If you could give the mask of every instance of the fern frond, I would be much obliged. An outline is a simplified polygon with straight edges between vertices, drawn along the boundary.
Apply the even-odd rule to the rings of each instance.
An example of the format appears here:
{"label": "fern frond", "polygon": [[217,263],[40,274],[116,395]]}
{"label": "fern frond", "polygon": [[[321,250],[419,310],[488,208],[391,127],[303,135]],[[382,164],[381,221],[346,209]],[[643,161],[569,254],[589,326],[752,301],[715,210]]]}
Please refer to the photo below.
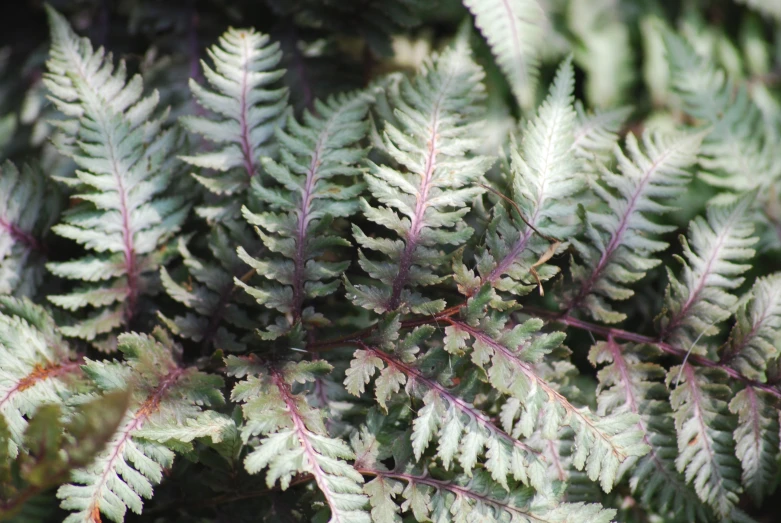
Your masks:
{"label": "fern frond", "polygon": [[265,172],[280,184],[280,188],[265,187],[257,183],[253,184],[253,194],[273,210],[255,214],[245,207],[243,213],[248,222],[255,226],[264,246],[281,257],[256,258],[240,246],[238,256],[260,275],[269,280],[266,285],[250,286],[236,278],[236,283],[263,305],[290,316],[290,326],[274,325],[266,335],[273,338],[300,322],[304,324],[322,324],[326,319],[311,307],[305,307],[306,301],[333,293],[340,283],[337,277],[349,267],[349,261],[325,261],[317,259],[334,247],[350,245],[346,240],[330,233],[329,226],[334,218],[346,218],[358,210],[358,196],[365,187],[358,182],[348,187],[333,182],[337,176],[355,176],[361,173],[358,166],[367,152],[356,145],[367,133],[366,115],[371,98],[362,92],[354,95],[338,96],[326,102],[315,102],[316,113],[305,113],[302,124],[290,116],[287,131],[277,130],[277,138],[281,145],[281,164],[264,157],[263,164]]}
{"label": "fern frond", "polygon": [[[162,285],[170,297],[188,309],[184,316],[177,315],[170,318],[158,310],[158,316],[175,335],[231,352],[243,351],[246,347],[247,336],[256,326],[249,313],[253,301],[239,292],[233,278],[245,278],[251,269],[236,255],[235,246],[239,242],[249,248],[253,243],[252,235],[242,227],[226,228],[216,224],[208,238],[208,252],[212,258],[202,259],[191,253],[184,238],[178,239],[178,250],[187,273],[188,280],[184,281],[175,278],[162,266],[160,275]],[[254,253],[261,248],[251,248]]]}
{"label": "fern frond", "polygon": [[649,221],[648,215],[671,210],[665,203],[682,191],[691,176],[684,169],[694,163],[702,134],[685,135],[646,131],[643,136],[641,147],[634,135],[629,134],[626,139],[627,155],[616,146],[615,153],[621,175],[602,168],[602,182],[593,183],[593,190],[607,205],[609,211],[585,211],[586,234],[590,244],[576,240],[572,241],[583,262],[571,264],[572,278],[576,285],[566,306],[570,310],[582,308],[597,320],[613,323],[624,319],[625,315],[612,309],[606,299],[625,300],[634,295],[628,285],[644,277],[646,272],[661,262],[652,255],[668,247],[666,243],[653,239],[653,235],[669,232],[673,228]]}
{"label": "fern frond", "polygon": [[271,140],[275,128],[281,124],[283,113],[287,105],[287,89],[271,87],[284,75],[284,70],[276,69],[281,59],[279,44],[271,42],[269,36],[250,29],[229,29],[207,52],[213,63],[213,67],[202,61],[204,75],[210,87],[199,85],[194,79],[190,79],[190,88],[197,104],[216,114],[216,118],[190,115],[182,117],[179,121],[189,130],[202,136],[220,147],[216,150],[180,157],[186,162],[194,166],[217,171],[217,176],[195,176],[211,193],[230,195],[247,189],[250,179],[259,174],[261,157],[271,155],[276,148]]}
{"label": "fern frond", "polygon": [[718,333],[720,323],[730,317],[739,298],[728,292],[740,286],[744,280],[740,275],[751,267],[745,263],[753,257],[754,251],[751,247],[758,239],[752,235],[754,224],[746,212],[754,195],[747,195],[733,204],[722,206],[710,206],[707,210],[707,221],[699,216],[690,223],[688,240],[681,236],[684,256],[676,258],[683,264],[683,274],[679,281],[668,267],[670,283],[665,295],[665,304],[669,312],[661,321],[662,337],[670,340],[677,345],[698,354],[705,354],[705,348],[696,346],[697,340],[703,335],[708,336]]}
{"label": "fern frond", "polygon": [[750,301],[741,305],[736,315],[736,322],[731,332],[729,342],[721,351],[721,360],[736,369],[746,377],[764,382],[767,381],[766,371],[768,363],[779,356],[779,351],[774,344],[781,334],[781,275],[775,274],[757,280],[752,288]]}
{"label": "fern frond", "polygon": [[[608,492],[613,488],[620,464],[630,456],[643,456],[649,449],[642,441],[642,433],[636,427],[638,416],[633,413],[622,413],[601,417],[595,415],[586,408],[577,408],[552,385],[540,377],[533,365],[563,342],[563,333],[537,334],[544,322],[532,318],[510,330],[503,330],[503,321],[496,321],[480,313],[481,307],[475,307],[461,319],[447,318],[449,325],[445,330],[445,344],[449,351],[457,353],[471,348],[472,361],[485,370],[490,382],[497,390],[518,400],[523,408],[518,426],[519,433],[528,437],[539,423],[545,439],[556,439],[561,426],[570,426],[574,432],[577,452],[573,460],[576,469],[585,469],[592,480],[599,480],[603,489]],[[472,305],[476,304],[476,298],[471,298]]]}
{"label": "fern frond", "polygon": [[139,299],[154,290],[154,280],[162,255],[158,250],[180,226],[190,208],[185,194],[167,194],[167,190],[175,184],[177,172],[171,153],[178,143],[178,134],[173,130],[160,130],[165,116],[152,116],[157,102],[156,93],[141,99],[143,84],[138,74],[128,81],[123,62],[116,69],[101,50],[94,53],[86,41],[75,36],[64,18],[47,7],[52,29],[52,56],[48,63],[47,83],[58,106],[77,130],[74,148],[66,150],[80,168],[76,173],[78,194],[73,195],[84,201],[67,212],[63,222],[52,228],[57,234],[80,243],[93,254],[76,261],[51,263],[47,266],[56,275],[69,279],[93,282],[64,295],[49,296],[52,302],[69,310],[92,308],[97,313],[62,330],[63,334],[92,340],[130,322],[138,312]]}
{"label": "fern frond", "polygon": [[53,321],[45,310],[25,299],[18,299],[7,296],[0,296],[0,414],[5,420],[10,435],[8,453],[15,458],[29,418],[38,407],[45,404],[62,404],[78,386],[74,381],[80,374],[80,364],[68,346],[62,339]]}
{"label": "fern frond", "polygon": [[597,110],[592,113],[587,113],[581,102],[577,100],[575,107],[578,116],[574,132],[574,139],[572,148],[576,155],[582,160],[580,166],[586,168],[609,164],[614,150],[619,140],[619,132],[631,112],[631,108],[625,107],[608,110]]}
{"label": "fern frond", "polygon": [[26,165],[21,172],[12,163],[7,161],[0,168],[0,294],[11,294],[23,296],[30,296],[36,291],[43,277],[45,248],[42,241],[49,228],[59,216],[60,202],[57,193],[47,184],[43,174],[37,169]]}
{"label": "fern frond", "polygon": [[[220,441],[222,433],[230,428],[232,421],[227,417],[204,409],[225,402],[220,389],[223,385],[222,378],[179,365],[175,358],[176,349],[162,330],[156,330],[155,337],[127,332],[119,336],[118,347],[125,357],[124,361],[88,361],[82,369],[100,391],[107,392],[130,388],[132,392],[129,409],[107,446],[90,465],[72,472],[72,484],[60,486],[57,493],[63,509],[75,511],[66,518],[67,523],[100,521],[100,513],[118,523],[122,523],[127,508],[137,514],[141,513],[143,506],[142,498],[152,498],[152,486],[162,481],[163,469],[171,466],[174,456],[168,446],[184,451],[191,450],[193,438],[209,436],[215,443]],[[86,395],[84,401],[93,396]]]}
{"label": "fern frond", "polygon": [[695,493],[675,467],[678,454],[674,422],[668,399],[668,392],[664,384],[665,369],[652,361],[660,355],[659,350],[649,346],[621,346],[613,339],[593,345],[588,357],[593,365],[606,364],[598,373],[599,385],[597,390],[598,414],[603,415],[631,412],[639,416],[638,426],[644,435],[642,440],[650,449],[648,454],[638,459],[628,459],[624,464],[624,470],[631,471],[630,485],[646,506],[656,512],[689,521],[709,521],[709,515]]}
{"label": "fern frond", "polygon": [[778,481],[776,472],[779,449],[779,429],[778,412],[773,406],[773,400],[764,393],[749,386],[737,393],[729,404],[729,411],[738,416],[738,424],[733,435],[736,445],[736,454],[741,463],[743,484],[756,503],[760,505],[765,497],[774,491]]}
{"label": "fern frond", "polygon": [[[363,248],[359,254],[359,264],[378,284],[349,286],[348,291],[355,304],[380,312],[392,311],[400,308],[419,312],[441,309],[445,304],[441,301],[432,302],[417,292],[416,288],[433,284],[443,280],[437,273],[447,257],[439,248],[448,245],[459,246],[471,236],[472,229],[462,225],[462,218],[469,211],[468,203],[484,191],[477,183],[494,160],[484,157],[467,155],[479,146],[476,120],[481,111],[480,102],[484,99],[483,72],[471,59],[465,42],[459,41],[455,47],[448,49],[432,63],[427,63],[415,78],[404,80],[397,93],[390,94],[399,127],[387,121],[384,133],[384,148],[399,167],[369,163],[371,172],[365,176],[370,191],[383,206],[373,206],[363,202],[363,211],[369,219],[395,232],[400,239],[370,237],[357,227],[353,227],[355,239]],[[365,248],[384,254],[384,261],[371,261],[365,254]]]}
{"label": "fern frond", "polygon": [[[570,59],[560,66],[548,96],[524,132],[520,150],[514,143],[511,150],[511,171],[514,200],[518,206],[512,223],[501,213],[495,217],[493,227],[496,231],[489,230],[490,255],[486,253],[477,261],[482,283],[494,283],[498,289],[520,294],[527,292],[533,282],[530,273],[555,239],[570,237],[574,231],[572,218],[575,214],[576,200],[571,196],[583,186],[577,174],[579,163],[573,153],[577,116],[573,107],[574,73]],[[541,280],[555,275],[552,268],[541,267],[535,272]],[[524,216],[517,216],[518,210]]]}
{"label": "fern frond", "polygon": [[[365,485],[365,490],[370,497],[374,522],[401,523],[399,512],[411,512],[416,521],[440,521],[445,522],[468,521],[534,523],[542,521],[554,523],[578,522],[587,523],[609,523],[615,515],[615,510],[602,508],[599,504],[567,503],[552,505],[544,499],[539,500],[527,489],[513,489],[509,491],[493,483],[485,472],[480,472],[469,478],[464,478],[457,481],[444,481],[422,473],[393,471],[358,468],[363,474],[376,477]],[[403,500],[400,508],[394,498]]]}
{"label": "fern frond", "polygon": [[765,139],[765,131],[760,111],[750,97],[745,85],[736,85],[725,72],[697,54],[690,44],[676,35],[666,30],[664,37],[673,91],[680,99],[683,110],[698,120],[710,124],[711,128],[702,144],[699,162],[707,170],[699,175],[710,184],[739,192],[767,186],[781,177],[781,160],[776,153],[775,141]]}
{"label": "fern frond", "polygon": [[376,401],[386,410],[388,399],[402,387],[410,394],[422,399],[423,404],[413,422],[411,440],[415,458],[420,462],[424,452],[433,442],[438,441],[436,456],[440,458],[446,471],[459,463],[467,475],[471,475],[480,455],[486,453],[484,466],[494,480],[505,488],[509,488],[508,480],[514,479],[535,488],[539,492],[552,496],[549,485],[545,480],[545,467],[535,450],[499,428],[489,417],[463,398],[474,396],[478,378],[474,372],[462,379],[457,387],[445,387],[433,376],[429,376],[422,368],[437,367],[433,351],[420,358],[418,344],[433,333],[433,328],[421,326],[396,345],[394,354],[366,344],[356,351],[350,367],[346,372],[345,385],[348,391],[356,395],[363,393],[365,384],[379,371],[375,384]]}
{"label": "fern frond", "polygon": [[464,5],[475,15],[475,24],[488,42],[499,66],[506,76],[518,104],[524,109],[531,109],[536,102],[535,91],[538,73],[538,56],[543,38],[543,26],[545,14],[536,0],[463,0]]}
{"label": "fern frond", "polygon": [[732,435],[736,420],[728,411],[727,400],[732,394],[728,386],[724,385],[727,381],[726,375],[715,369],[696,369],[686,362],[682,369],[678,366],[671,368],[667,376],[667,385],[677,384],[669,397],[674,411],[675,424],[678,435],[678,455],[676,462],[678,470],[685,474],[687,483],[692,483],[700,499],[707,503],[723,518],[731,516],[742,488],[740,482],[740,463],[736,457]]}
{"label": "fern frond", "polygon": [[343,460],[355,457],[352,451],[342,440],[330,437],[323,422],[323,412],[308,405],[305,396],[292,392],[294,384],[312,382],[317,376],[328,373],[332,367],[322,360],[314,362],[289,362],[280,367],[266,366],[253,356],[247,357],[227,356],[226,369],[228,375],[243,379],[236,384],[231,395],[231,400],[243,403],[243,412],[247,423],[241,432],[245,442],[258,435],[264,436],[244,460],[246,470],[252,475],[268,467],[266,478],[269,488],[279,482],[283,491],[288,488],[294,475],[301,472],[307,472],[312,474],[331,511],[330,523],[367,523],[371,521],[365,509],[367,499],[362,490],[363,478],[352,466]]}

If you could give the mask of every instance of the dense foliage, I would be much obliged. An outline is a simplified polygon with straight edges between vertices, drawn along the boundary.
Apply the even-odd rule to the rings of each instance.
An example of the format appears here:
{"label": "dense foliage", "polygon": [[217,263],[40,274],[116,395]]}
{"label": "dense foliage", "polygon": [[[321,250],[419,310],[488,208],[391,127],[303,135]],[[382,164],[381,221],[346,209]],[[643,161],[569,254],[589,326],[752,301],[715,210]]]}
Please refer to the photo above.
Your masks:
{"label": "dense foliage", "polygon": [[776,521],[771,500],[779,495],[781,368],[781,53],[778,1],[497,0],[77,1],[19,2],[23,17],[8,17],[0,59],[0,362],[0,521],[106,521],[529,522]]}

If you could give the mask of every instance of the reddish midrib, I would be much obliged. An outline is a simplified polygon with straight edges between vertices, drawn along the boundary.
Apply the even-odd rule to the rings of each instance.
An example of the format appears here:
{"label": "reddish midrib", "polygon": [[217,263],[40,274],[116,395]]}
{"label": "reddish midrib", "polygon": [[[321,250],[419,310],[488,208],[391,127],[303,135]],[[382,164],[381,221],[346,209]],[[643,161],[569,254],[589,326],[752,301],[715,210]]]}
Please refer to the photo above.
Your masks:
{"label": "reddish midrib", "polygon": [[2,411],[4,405],[12,399],[17,394],[32,387],[37,383],[41,381],[72,372],[80,370],[81,361],[76,361],[63,364],[58,364],[46,367],[36,364],[31,372],[26,376],[18,381],[16,385],[10,389],[0,401],[0,411]]}
{"label": "reddish midrib", "polygon": [[[98,493],[102,491],[103,487],[107,480],[109,475],[115,468],[114,464],[123,453],[124,448],[134,431],[139,430],[152,414],[157,411],[159,405],[168,390],[186,370],[178,367],[172,370],[163,378],[153,394],[152,393],[139,408],[131,421],[123,430],[120,438],[113,450],[101,477],[95,486],[94,492]],[[93,496],[88,510],[95,522],[100,523],[100,501]]]}
{"label": "reddish midrib", "polygon": [[248,121],[248,93],[249,89],[248,80],[249,72],[248,68],[250,63],[249,56],[251,51],[245,34],[241,34],[244,48],[244,56],[245,62],[242,68],[242,78],[240,102],[240,130],[241,134],[240,138],[245,170],[249,180],[256,174],[256,167],[250,143],[250,131]]}
{"label": "reddish midrib", "polygon": [[431,390],[435,390],[447,398],[452,404],[457,405],[460,411],[475,419],[479,424],[486,428],[495,432],[509,443],[531,454],[538,454],[538,452],[508,434],[498,427],[486,416],[481,412],[471,407],[460,398],[451,394],[445,389],[422,375],[419,371],[393,358],[386,353],[373,347],[360,343],[362,348],[373,353],[385,362],[386,364],[397,368],[411,379],[422,383]]}
{"label": "reddish midrib", "polygon": [[434,106],[432,117],[431,134],[428,145],[428,150],[422,179],[420,187],[420,193],[417,198],[415,212],[411,219],[410,228],[404,250],[401,256],[399,264],[399,272],[393,282],[391,296],[387,305],[388,310],[396,310],[400,304],[402,291],[407,281],[418,239],[423,226],[423,218],[428,205],[428,197],[431,181],[436,165],[439,114],[441,102],[446,93],[452,78],[452,74],[447,77]]}
{"label": "reddish midrib", "polygon": [[645,173],[632,196],[621,218],[618,228],[608,244],[599,261],[588,279],[584,281],[579,292],[566,308],[567,312],[577,308],[591,291],[594,285],[599,279],[603,270],[607,267],[608,263],[614,252],[621,244],[622,239],[628,227],[628,221],[633,214],[639,199],[660,164],[670,155],[672,151],[668,150],[653,162],[651,166]]}
{"label": "reddish midrib", "polygon": [[5,229],[8,233],[15,241],[20,242],[25,245],[26,248],[38,251],[43,253],[45,251],[43,245],[30,233],[21,229],[15,224],[11,222],[4,217],[0,215],[0,229]]}
{"label": "reddish midrib", "polygon": [[304,422],[288,385],[281,374],[277,369],[272,368],[271,371],[272,378],[289,410],[294,423],[294,427],[311,467],[313,475],[331,510],[331,521],[337,523],[342,521],[333,499],[328,485],[325,471],[319,466],[316,460],[317,454],[311,444],[307,436],[309,432]]}

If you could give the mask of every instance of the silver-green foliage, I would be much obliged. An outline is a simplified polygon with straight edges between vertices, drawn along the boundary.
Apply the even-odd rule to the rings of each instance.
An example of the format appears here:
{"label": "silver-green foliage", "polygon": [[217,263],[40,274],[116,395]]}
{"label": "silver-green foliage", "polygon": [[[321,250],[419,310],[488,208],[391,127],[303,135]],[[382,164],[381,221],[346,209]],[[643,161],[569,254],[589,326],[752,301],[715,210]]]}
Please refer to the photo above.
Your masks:
{"label": "silver-green foliage", "polygon": [[110,55],[106,56],[102,48],[95,51],[87,39],[78,37],[61,15],[49,8],[48,12],[52,29],[52,51],[45,80],[55,104],[66,118],[59,123],[75,139],[71,145],[62,149],[77,165],[76,177],[69,182],[81,203],[70,209],[53,229],[59,235],[81,244],[90,254],[77,260],[49,263],[48,268],[54,275],[85,283],[70,293],[50,296],[50,300],[58,306],[71,311],[86,309],[92,312],[63,329],[64,334],[90,340],[102,337],[127,324],[139,313],[139,301],[147,294],[155,290],[155,278],[162,258],[160,249],[180,227],[190,207],[186,192],[179,190],[178,194],[168,189],[179,185],[172,152],[181,144],[177,130],[163,128],[166,112],[156,113],[157,97],[156,91],[143,97],[143,82],[138,74],[128,80],[124,61],[115,68]]}

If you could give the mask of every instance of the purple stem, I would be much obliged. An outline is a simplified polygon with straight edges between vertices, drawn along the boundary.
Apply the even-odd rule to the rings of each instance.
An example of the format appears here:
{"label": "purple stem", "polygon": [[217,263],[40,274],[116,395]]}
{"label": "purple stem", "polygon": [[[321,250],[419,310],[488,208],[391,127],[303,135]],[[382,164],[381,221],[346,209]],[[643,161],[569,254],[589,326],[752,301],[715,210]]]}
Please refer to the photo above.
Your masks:
{"label": "purple stem", "polygon": [[0,229],[5,229],[14,240],[20,242],[25,245],[26,248],[46,254],[45,246],[34,236],[30,233],[21,229],[15,224],[5,219],[4,217],[0,216]]}

